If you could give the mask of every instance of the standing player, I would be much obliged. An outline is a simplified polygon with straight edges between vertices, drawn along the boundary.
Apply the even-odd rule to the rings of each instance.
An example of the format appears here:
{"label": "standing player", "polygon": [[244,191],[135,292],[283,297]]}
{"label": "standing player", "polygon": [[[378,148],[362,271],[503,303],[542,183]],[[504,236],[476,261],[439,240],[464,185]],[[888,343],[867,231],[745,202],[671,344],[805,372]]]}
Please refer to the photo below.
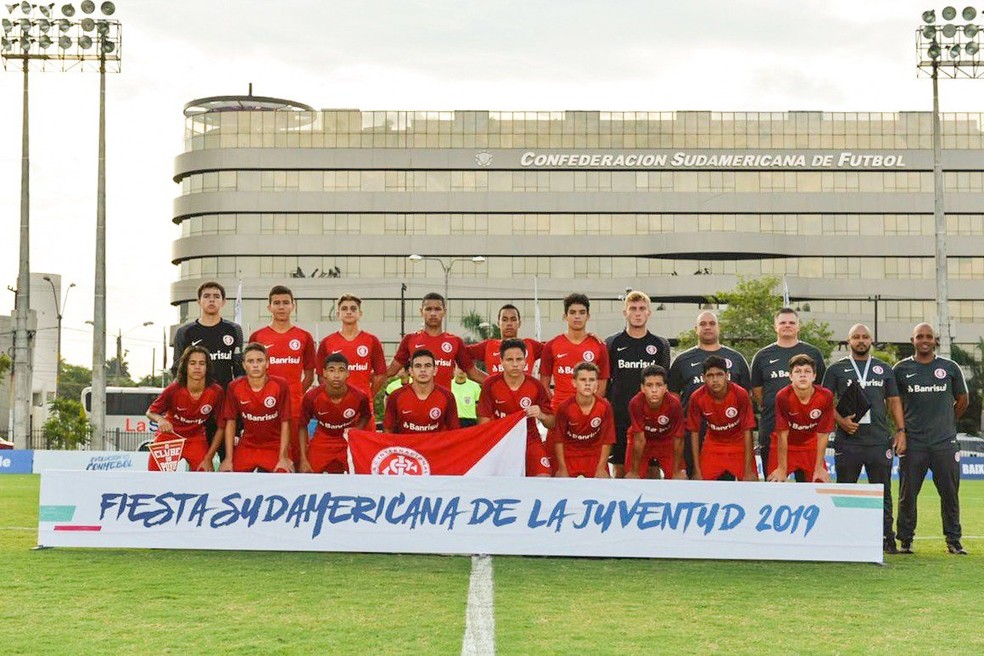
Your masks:
{"label": "standing player", "polygon": [[477,369],[461,338],[442,329],[446,311],[446,303],[444,297],[437,293],[432,292],[425,295],[422,301],[421,310],[424,326],[422,330],[405,335],[401,341],[393,360],[386,371],[386,376],[391,377],[408,364],[411,354],[419,350],[426,350],[435,355],[435,381],[437,385],[450,390],[456,364],[473,380],[481,384],[486,379],[486,374]]}
{"label": "standing player", "polygon": [[951,360],[937,356],[935,352],[937,341],[933,327],[926,322],[914,327],[911,340],[916,354],[897,363],[894,370],[904,412],[905,452],[899,454],[900,481],[897,534],[901,544],[900,553],[911,554],[917,521],[916,501],[927,472],[932,470],[934,483],[939,494],[944,535],[949,553],[963,555],[967,553],[961,543],[962,531],[960,523],[959,496],[960,469],[959,462],[959,447],[956,437],[956,421],[966,410],[969,403],[967,389],[961,369]]}
{"label": "standing player", "polygon": [[[514,304],[505,304],[499,309],[497,321],[501,339],[494,339],[490,338],[476,344],[466,346],[471,356],[477,361],[483,362],[489,375],[503,372],[500,347],[503,340],[517,338],[521,322],[519,309]],[[539,359],[544,345],[535,339],[525,338],[526,354],[525,374],[532,374],[535,362]]]}
{"label": "standing player", "polygon": [[[220,466],[220,471],[249,472],[255,470],[270,472],[293,472],[293,464],[289,456],[290,428],[290,393],[288,385],[282,378],[269,376],[266,349],[261,343],[250,343],[244,349],[244,365],[246,375],[235,380],[227,387],[221,420],[224,424],[226,455]],[[234,445],[237,420],[242,420],[243,430],[238,445]]]}
{"label": "standing player", "polygon": [[555,416],[551,414],[549,397],[543,384],[527,373],[525,368],[529,358],[525,341],[517,338],[502,339],[500,350],[501,373],[491,375],[483,384],[477,411],[479,425],[494,419],[502,418],[514,412],[524,411],[527,417],[526,476],[550,476],[550,461],[536,425],[537,418],[547,429],[555,427]]}
{"label": "standing player", "polygon": [[[214,381],[212,371],[213,365],[209,352],[203,346],[188,346],[179,360],[176,380],[166,387],[148,409],[146,416],[158,425],[158,433],[155,437],[155,442],[163,442],[173,439],[173,434],[186,439],[181,456],[188,464],[190,471],[214,471],[212,459],[222,435],[219,431],[214,431],[210,447],[205,424],[214,423],[222,405],[223,388]],[[152,455],[148,463],[148,471],[159,471],[159,467]]]}
{"label": "standing player", "polygon": [[837,425],[835,444],[835,462],[838,483],[857,483],[863,465],[870,483],[883,485],[884,495],[884,552],[892,554],[897,553],[893,521],[891,478],[893,458],[893,446],[900,454],[905,452],[905,429],[896,432],[894,439],[887,422],[887,412],[891,412],[895,425],[901,427],[905,425],[895,377],[889,364],[871,355],[872,339],[869,329],[864,324],[856,324],[849,330],[847,342],[851,352],[849,356],[831,365],[824,376],[823,385],[834,393],[840,399],[851,385],[858,385],[870,403],[871,409],[862,418],[851,415],[842,418],[835,407],[834,418]]}
{"label": "standing player", "polygon": [[[374,416],[374,399],[376,394],[386,381],[386,364],[382,345],[377,337],[360,329],[359,322],[363,316],[360,298],[351,294],[344,294],[338,298],[336,305],[338,317],[341,324],[340,330],[325,337],[318,346],[316,358],[316,373],[324,384],[322,366],[327,355],[337,353],[344,355],[349,365],[349,376],[346,384],[359,390],[368,397],[372,416]],[[367,427],[369,431],[375,429],[375,421],[370,421]]]}
{"label": "standing player", "polygon": [[676,478],[678,469],[680,479],[685,477],[683,462],[685,424],[683,410],[680,400],[676,395],[668,391],[666,383],[667,373],[663,367],[651,364],[642,371],[640,390],[629,402],[630,426],[628,444],[632,446],[627,452],[625,462],[625,478],[649,478],[651,464],[655,459],[664,479]]}
{"label": "standing player", "polygon": [[[715,314],[709,311],[703,311],[696,318],[695,331],[698,341],[697,345],[678,354],[670,367],[667,382],[670,391],[679,395],[685,409],[693,392],[703,384],[702,365],[705,359],[711,355],[716,355],[723,358],[728,368],[729,379],[741,386],[747,391],[752,391],[749,366],[744,356],[737,351],[721,344],[719,323]],[[685,449],[684,453],[688,474],[693,471],[692,453],[690,449]]]}
{"label": "standing player", "polygon": [[639,391],[639,374],[645,368],[654,365],[661,366],[665,371],[670,365],[670,346],[668,340],[650,333],[646,325],[651,316],[651,305],[649,296],[639,291],[631,291],[626,295],[623,311],[626,323],[625,329],[605,339],[610,364],[611,376],[606,396],[613,408],[615,418],[616,440],[611,455],[615,478],[621,478],[625,471],[627,435],[631,420],[629,414],[629,402]]}
{"label": "standing player", "polygon": [[761,412],[758,434],[759,452],[762,462],[763,472],[767,475],[766,465],[771,445],[770,439],[774,429],[775,397],[778,391],[789,384],[788,363],[793,356],[803,354],[810,356],[816,364],[816,378],[822,380],[825,369],[822,355],[816,347],[799,340],[800,324],[798,314],[793,308],[784,307],[774,315],[774,328],[777,334],[777,341],[757,351],[753,358],[751,369],[752,395],[759,407]]}
{"label": "standing player", "polygon": [[[300,473],[348,473],[347,443],[343,434],[350,428],[364,429],[372,417],[368,399],[362,391],[347,384],[350,373],[350,364],[342,353],[330,353],[321,364],[323,383],[307,391],[303,399],[299,428]],[[309,443],[307,425],[313,418],[317,423],[314,435]]]}
{"label": "standing player", "polygon": [[[738,480],[757,481],[751,432],[755,424],[751,403],[748,393],[737,384],[728,380],[727,365],[723,358],[715,355],[706,358],[702,366],[704,385],[695,391],[691,396],[687,411],[686,429],[690,432],[690,445],[695,465],[693,479],[698,480]],[[706,438],[701,448],[700,434],[703,428]],[[682,478],[684,473],[678,470],[677,477]]]}
{"label": "standing player", "polygon": [[430,433],[460,428],[454,396],[447,388],[436,384],[436,366],[434,354],[424,348],[413,352],[407,365],[413,382],[393,392],[388,399],[384,416],[384,431],[390,433]]}
{"label": "standing player", "polygon": [[[180,358],[188,346],[201,346],[207,349],[212,361],[214,379],[224,390],[232,380],[244,374],[242,363],[243,334],[240,325],[221,318],[221,311],[226,302],[226,292],[222,285],[212,280],[199,285],[197,292],[200,315],[198,319],[178,328],[173,339],[172,375],[176,375]],[[206,424],[206,435],[213,435],[218,428],[215,417]],[[218,452],[220,460],[225,459],[224,440],[220,440]]]}
{"label": "standing player", "polygon": [[477,424],[477,416],[476,412],[481,392],[482,386],[468,378],[462,370],[456,367],[453,381],[451,387],[451,391],[456,401],[456,407],[461,427],[470,427]]}
{"label": "standing player", "polygon": [[574,396],[569,398],[558,407],[556,418],[557,437],[554,447],[557,466],[556,477],[609,478],[608,462],[612,445],[615,441],[614,417],[610,404],[599,396],[599,367],[591,362],[580,362],[574,367],[573,378],[576,391]]}
{"label": "standing player", "polygon": [[315,347],[313,337],[306,331],[292,324],[291,316],[296,306],[292,291],[285,286],[276,285],[268,293],[268,307],[272,318],[271,325],[253,332],[249,338],[250,342],[263,344],[266,350],[269,375],[282,378],[288,383],[291,397],[291,433],[290,456],[295,465],[299,465],[299,455],[297,437],[302,400],[305,392],[313,383],[315,363]]}
{"label": "standing player", "polygon": [[829,482],[830,478],[826,468],[825,455],[830,432],[834,429],[833,395],[831,391],[816,384],[815,362],[808,355],[800,354],[790,359],[788,364],[791,383],[777,393],[775,403],[775,430],[768,458],[768,482],[786,482],[789,473],[793,473],[798,482]]}

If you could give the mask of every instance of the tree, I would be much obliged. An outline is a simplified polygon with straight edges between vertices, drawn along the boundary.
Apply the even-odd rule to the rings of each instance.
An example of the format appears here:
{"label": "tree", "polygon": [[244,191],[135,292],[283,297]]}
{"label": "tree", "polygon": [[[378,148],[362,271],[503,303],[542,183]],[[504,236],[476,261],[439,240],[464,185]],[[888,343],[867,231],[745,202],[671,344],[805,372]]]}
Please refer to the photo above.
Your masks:
{"label": "tree", "polygon": [[53,449],[73,449],[88,443],[91,430],[80,402],[73,399],[57,398],[49,404],[49,417],[43,427],[43,434],[46,448]]}
{"label": "tree", "polygon": [[141,379],[137,381],[135,385],[139,387],[165,387],[173,381],[173,378],[168,370],[159,375],[152,375],[148,374]]}
{"label": "tree", "polygon": [[[719,292],[711,300],[726,307],[718,313],[722,342],[740,352],[750,361],[758,350],[776,340],[773,315],[782,307],[782,298],[778,291],[780,280],[776,277],[740,278],[733,291]],[[828,324],[811,319],[805,322],[801,320],[800,339],[817,347],[826,361],[832,352],[834,344],[830,341],[833,335]],[[696,345],[696,334],[691,330],[679,335],[681,349]]]}
{"label": "tree", "polygon": [[57,397],[60,399],[69,399],[78,401],[81,397],[81,393],[84,388],[91,385],[92,377],[92,373],[90,369],[80,366],[70,364],[62,360],[61,370],[58,383]]}
{"label": "tree", "polygon": [[[969,370],[970,374],[966,381],[968,392],[969,405],[962,417],[957,420],[957,432],[964,432],[977,435],[980,431],[981,426],[982,394],[984,390],[984,363],[970,351],[964,349],[954,344],[952,348],[952,360],[966,370]],[[978,353],[984,353],[984,337],[978,341]]]}
{"label": "tree", "polygon": [[470,344],[482,341],[490,338],[497,339],[501,337],[498,327],[494,325],[489,325],[485,318],[477,312],[473,310],[463,316],[460,323],[467,333],[463,338],[465,342]]}
{"label": "tree", "polygon": [[12,365],[12,361],[10,356],[5,353],[0,353],[0,384],[2,384],[6,379],[11,369]]}
{"label": "tree", "polygon": [[107,369],[107,385],[121,387],[133,387],[137,384],[132,380],[127,361],[123,358],[119,363],[119,367],[117,367],[117,358],[113,357],[106,362]]}

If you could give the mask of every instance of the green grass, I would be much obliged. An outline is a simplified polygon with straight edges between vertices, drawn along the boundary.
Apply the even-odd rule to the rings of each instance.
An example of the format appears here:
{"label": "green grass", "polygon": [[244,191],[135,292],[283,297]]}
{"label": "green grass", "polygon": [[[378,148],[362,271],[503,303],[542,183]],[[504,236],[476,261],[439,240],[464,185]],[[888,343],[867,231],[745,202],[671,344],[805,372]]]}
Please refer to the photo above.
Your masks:
{"label": "green grass", "polygon": [[[0,550],[4,564],[0,581],[0,654],[460,654],[470,562],[462,557],[246,552],[61,549],[30,551],[36,542],[38,477],[0,475]],[[944,555],[936,492],[929,483],[921,494],[919,535],[914,556],[889,557],[888,565],[495,557],[497,643],[500,654],[650,654],[657,653],[984,654],[984,638],[979,619],[984,601],[984,539],[965,539],[970,557]],[[964,534],[984,536],[984,482],[963,482],[961,494]]]}

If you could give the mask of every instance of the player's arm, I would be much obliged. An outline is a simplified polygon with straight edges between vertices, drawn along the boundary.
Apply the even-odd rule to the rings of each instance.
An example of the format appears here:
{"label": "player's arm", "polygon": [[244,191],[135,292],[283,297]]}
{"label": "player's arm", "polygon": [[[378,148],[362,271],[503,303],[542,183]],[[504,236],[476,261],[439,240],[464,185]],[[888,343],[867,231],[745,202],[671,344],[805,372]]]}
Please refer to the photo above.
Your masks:
{"label": "player's arm", "polygon": [[853,414],[846,417],[841,416],[835,406],[834,413],[834,421],[843,431],[849,435],[853,435],[857,430],[860,424],[854,421],[855,415]]}
{"label": "player's arm", "polygon": [[157,424],[159,433],[169,433],[173,432],[173,425],[165,416],[166,411],[170,408],[170,395],[169,390],[165,389],[152,403],[145,414],[148,419]]}
{"label": "player's arm", "polygon": [[371,378],[371,383],[370,387],[371,393],[371,397],[375,398],[376,395],[383,387],[386,383],[388,379],[386,373],[375,374]]}
{"label": "player's arm", "polygon": [[600,398],[605,398],[608,387],[608,379],[600,379],[598,382],[598,390],[596,394]]}
{"label": "player's arm", "polygon": [[672,475],[672,479],[683,480],[687,480],[686,464],[684,454],[686,435],[685,431],[673,437],[673,447],[675,470]]}
{"label": "player's arm", "polygon": [[968,395],[966,393],[957,395],[954,407],[955,418],[959,419],[967,409],[969,405],[969,400]]}
{"label": "player's arm", "polygon": [[788,474],[787,470],[788,462],[788,439],[789,429],[776,430],[777,442],[776,440],[777,456],[777,468],[772,472],[768,474],[767,480],[771,482],[782,482],[786,481]]}
{"label": "player's arm", "polygon": [[481,385],[489,375],[483,372],[473,363],[472,366],[466,371],[467,377]]}
{"label": "player's arm", "polygon": [[302,419],[297,431],[298,437],[299,465],[298,473],[313,473],[307,456],[308,452],[309,435],[307,427],[307,422]]}
{"label": "player's arm", "polygon": [[542,407],[536,404],[532,404],[526,411],[527,416],[538,420],[548,429],[553,429],[556,425],[556,415],[545,412]]}
{"label": "player's arm", "polygon": [[225,450],[226,456],[220,464],[219,472],[229,472],[233,471],[233,454],[236,425],[236,418],[226,419],[223,437],[225,444]]}
{"label": "player's arm", "polygon": [[562,439],[557,439],[554,444],[556,467],[555,477],[564,478],[569,477],[564,452],[564,444]]}
{"label": "player's arm", "polygon": [[900,397],[896,396],[886,398],[887,407],[892,417],[896,427],[896,431],[893,437],[893,446],[897,454],[902,456],[906,451],[907,445],[905,427],[904,414]]}
{"label": "player's arm", "polygon": [[290,430],[290,420],[285,420],[281,422],[280,450],[279,461],[277,465],[277,469],[292,473],[294,468],[289,456]]}
{"label": "player's arm", "polygon": [[[545,374],[541,373],[539,379],[545,390],[549,399],[552,401],[553,397],[553,393],[550,387],[551,381],[551,376],[549,373]],[[541,363],[542,366],[542,360]]]}
{"label": "player's arm", "polygon": [[628,450],[629,458],[625,468],[625,478],[630,479],[634,479],[639,478],[638,470],[639,464],[643,459],[645,447],[645,438],[641,431],[629,432],[628,438],[632,448]]}
{"label": "player's arm", "polygon": [[603,479],[610,478],[610,475],[608,469],[608,461],[610,456],[612,445],[610,444],[603,444],[601,447],[601,453],[594,477]]}
{"label": "player's arm", "polygon": [[813,482],[829,483],[830,479],[829,474],[826,469],[825,462],[825,456],[829,438],[829,433],[825,431],[816,432],[817,452],[816,461],[812,479]]}
{"label": "player's arm", "polygon": [[744,481],[757,482],[758,480],[754,457],[754,444],[751,429],[746,429],[743,436],[744,446]]}
{"label": "player's arm", "polygon": [[754,386],[751,391],[752,397],[756,404],[761,408],[763,403],[763,386]]}

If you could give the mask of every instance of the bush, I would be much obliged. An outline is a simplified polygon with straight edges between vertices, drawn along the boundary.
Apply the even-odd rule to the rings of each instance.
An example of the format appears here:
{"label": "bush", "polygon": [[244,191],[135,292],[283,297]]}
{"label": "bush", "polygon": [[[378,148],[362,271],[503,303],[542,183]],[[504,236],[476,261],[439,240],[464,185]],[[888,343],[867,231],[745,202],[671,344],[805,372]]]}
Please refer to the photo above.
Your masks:
{"label": "bush", "polygon": [[57,398],[49,404],[49,417],[43,427],[43,434],[46,448],[55,449],[74,449],[88,444],[92,432],[86,419],[82,405],[78,400],[63,398]]}

